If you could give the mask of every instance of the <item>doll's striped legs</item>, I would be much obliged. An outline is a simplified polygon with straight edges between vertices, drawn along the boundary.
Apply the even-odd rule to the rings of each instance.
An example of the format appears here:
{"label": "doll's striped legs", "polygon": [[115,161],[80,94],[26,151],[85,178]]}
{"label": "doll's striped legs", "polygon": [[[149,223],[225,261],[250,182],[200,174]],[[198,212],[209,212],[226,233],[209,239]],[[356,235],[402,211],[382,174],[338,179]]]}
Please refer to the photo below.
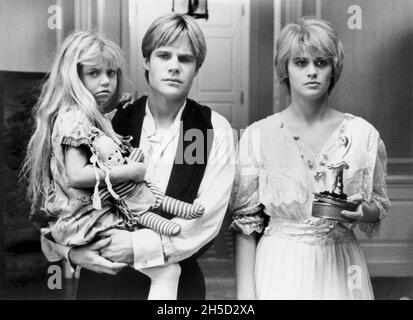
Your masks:
{"label": "doll's striped legs", "polygon": [[199,204],[190,204],[170,197],[166,196],[161,204],[161,210],[186,219],[191,219],[196,218],[200,216],[204,213],[204,207]]}
{"label": "doll's striped legs", "polygon": [[199,204],[192,204],[181,201],[170,197],[165,195],[161,192],[159,188],[150,182],[146,182],[148,186],[157,199],[156,207],[160,207],[161,210],[186,219],[191,219],[196,218],[204,214],[204,207]]}
{"label": "doll's striped legs", "polygon": [[162,217],[150,211],[149,211],[135,218],[138,222],[138,223],[159,233],[169,236],[173,236],[178,235],[181,229],[180,225],[172,221]]}

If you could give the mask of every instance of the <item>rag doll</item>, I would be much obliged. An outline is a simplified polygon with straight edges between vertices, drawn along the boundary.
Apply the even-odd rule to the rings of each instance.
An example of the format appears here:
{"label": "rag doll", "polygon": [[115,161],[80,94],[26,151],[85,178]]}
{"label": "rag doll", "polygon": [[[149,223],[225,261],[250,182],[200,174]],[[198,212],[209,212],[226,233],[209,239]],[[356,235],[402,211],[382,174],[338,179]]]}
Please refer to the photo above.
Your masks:
{"label": "rag doll", "polygon": [[[139,183],[131,181],[112,186],[109,179],[111,167],[124,164],[126,160],[123,155],[121,147],[110,138],[94,127],[89,134],[89,142],[92,153],[91,161],[95,169],[96,179],[95,191],[92,198],[94,208],[100,209],[102,201],[111,199],[119,211],[123,220],[129,228],[133,229],[136,225],[140,225],[169,236],[177,235],[180,231],[180,225],[172,221],[162,217],[153,211],[159,211],[159,210],[187,219],[192,219],[201,216],[204,212],[203,206],[199,204],[191,204],[166,196],[157,186],[152,183],[145,181]],[[130,148],[129,161],[138,161],[142,162],[144,157],[141,149],[137,148]],[[106,188],[99,189],[99,177],[98,168],[105,172],[105,176]]]}

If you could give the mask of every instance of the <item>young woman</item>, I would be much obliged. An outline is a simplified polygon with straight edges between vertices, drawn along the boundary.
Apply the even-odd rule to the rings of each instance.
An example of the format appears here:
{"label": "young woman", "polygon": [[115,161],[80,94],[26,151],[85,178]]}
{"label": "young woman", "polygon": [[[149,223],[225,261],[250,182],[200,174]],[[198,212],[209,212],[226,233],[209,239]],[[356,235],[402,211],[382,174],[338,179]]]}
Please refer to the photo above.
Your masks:
{"label": "young woman", "polygon": [[[373,299],[373,293],[364,256],[352,229],[357,224],[369,234],[377,228],[390,204],[386,192],[386,156],[385,147],[376,129],[362,118],[336,110],[328,101],[329,94],[339,79],[343,65],[343,51],[341,41],[328,22],[304,16],[297,24],[290,24],[283,28],[277,44],[276,71],[281,83],[289,93],[292,102],[286,109],[249,126],[240,140],[237,171],[230,203],[234,218],[233,226],[238,232],[236,236],[236,261],[238,298],[255,299]],[[336,161],[338,156],[350,166],[343,175],[344,191],[351,200],[362,200],[356,212],[343,211],[342,214],[351,219],[353,223],[344,223],[312,217],[313,193],[329,190],[335,182],[332,170],[327,168],[330,163]],[[352,142],[344,153],[341,146],[343,140]],[[264,217],[268,218],[268,225],[264,228]]]}

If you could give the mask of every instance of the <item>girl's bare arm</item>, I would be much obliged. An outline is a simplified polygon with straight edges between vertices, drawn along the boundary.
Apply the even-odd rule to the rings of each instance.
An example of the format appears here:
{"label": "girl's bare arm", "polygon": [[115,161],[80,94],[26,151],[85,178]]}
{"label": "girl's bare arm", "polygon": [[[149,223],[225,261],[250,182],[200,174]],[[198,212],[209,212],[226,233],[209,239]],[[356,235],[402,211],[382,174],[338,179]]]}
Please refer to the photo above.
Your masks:
{"label": "girl's bare arm", "polygon": [[[65,166],[69,181],[69,185],[74,188],[86,188],[95,187],[96,182],[95,172],[93,166],[89,163],[87,153],[80,148],[72,147],[69,146],[65,151]],[[131,161],[126,164],[112,167],[110,171],[110,180],[112,184],[115,184],[131,180],[138,182],[143,182],[146,171],[145,164],[138,162]],[[105,174],[103,170],[98,169],[100,180],[104,183]]]}

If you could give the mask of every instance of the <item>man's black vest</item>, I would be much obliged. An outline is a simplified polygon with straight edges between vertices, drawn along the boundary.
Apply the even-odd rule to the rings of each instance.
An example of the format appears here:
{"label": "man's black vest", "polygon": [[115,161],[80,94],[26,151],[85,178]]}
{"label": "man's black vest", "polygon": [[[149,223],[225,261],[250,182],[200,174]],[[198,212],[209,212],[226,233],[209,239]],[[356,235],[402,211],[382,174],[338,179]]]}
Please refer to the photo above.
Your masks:
{"label": "man's black vest", "polygon": [[[213,139],[213,133],[211,119],[211,109],[205,106],[202,106],[192,100],[188,99],[186,105],[182,113],[181,119],[183,126],[183,130],[180,130],[179,140],[176,154],[170,177],[165,194],[171,197],[187,202],[191,203],[196,199],[199,187],[205,171]],[[132,105],[124,109],[119,108],[112,122],[115,132],[124,136],[132,136],[133,140],[131,142],[133,147],[139,147],[143,121],[145,115],[145,111],[147,96],[143,96]],[[190,129],[197,129],[201,131],[204,140],[202,145],[203,147],[202,161],[188,164],[184,157],[186,148],[196,140],[194,135],[191,140],[186,141],[185,133]],[[201,159],[192,154],[191,159]]]}

